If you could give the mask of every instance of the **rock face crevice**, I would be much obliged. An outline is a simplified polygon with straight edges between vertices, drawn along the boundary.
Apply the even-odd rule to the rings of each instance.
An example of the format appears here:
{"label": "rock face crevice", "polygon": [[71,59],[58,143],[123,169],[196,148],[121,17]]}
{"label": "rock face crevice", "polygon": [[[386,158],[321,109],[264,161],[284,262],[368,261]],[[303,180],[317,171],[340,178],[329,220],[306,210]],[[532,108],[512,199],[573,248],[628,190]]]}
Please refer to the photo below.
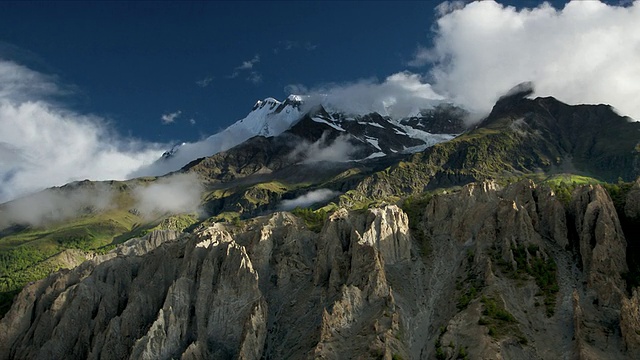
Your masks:
{"label": "rock face crevice", "polygon": [[[27,286],[0,323],[0,359],[123,359],[189,359],[372,358],[453,359],[465,353],[471,358],[531,359],[578,358],[632,358],[639,348],[638,293],[627,296],[621,274],[626,271],[626,241],[610,197],[599,185],[578,188],[567,210],[550,188],[523,181],[503,187],[492,182],[472,183],[456,191],[432,196],[416,225],[425,236],[413,238],[406,213],[394,205],[355,211],[340,209],[330,215],[319,234],[308,230],[303,221],[290,213],[280,212],[244,221],[240,226],[220,223],[185,234],[158,232],[126,243],[111,252]],[[552,292],[540,279],[540,265],[557,288]]]}

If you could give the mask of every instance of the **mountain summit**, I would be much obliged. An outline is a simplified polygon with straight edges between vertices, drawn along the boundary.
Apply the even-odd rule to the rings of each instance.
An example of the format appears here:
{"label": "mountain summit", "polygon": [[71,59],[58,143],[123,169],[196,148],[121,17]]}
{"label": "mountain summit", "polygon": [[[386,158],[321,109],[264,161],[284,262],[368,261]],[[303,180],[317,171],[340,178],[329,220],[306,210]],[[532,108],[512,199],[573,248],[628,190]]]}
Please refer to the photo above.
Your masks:
{"label": "mountain summit", "polygon": [[[363,141],[373,145],[379,152],[378,156],[386,155],[390,152],[421,150],[438,142],[447,140],[465,130],[464,119],[466,113],[460,109],[446,104],[439,105],[435,108],[422,110],[410,118],[395,119],[375,113],[345,113],[336,110],[329,112],[321,105],[312,105],[305,103],[306,96],[290,95],[282,102],[270,97],[256,102],[249,114],[220,132],[196,143],[184,143],[176,146],[164,153],[159,160],[134,174],[135,176],[150,175],[161,175],[178,169],[195,159],[213,155],[231,148],[255,136],[272,137],[279,135],[306,118],[315,122],[324,123],[338,130],[355,136]],[[385,150],[376,145],[384,134],[395,137],[396,146]],[[438,125],[445,121],[447,126]],[[399,138],[404,137],[406,142]]]}

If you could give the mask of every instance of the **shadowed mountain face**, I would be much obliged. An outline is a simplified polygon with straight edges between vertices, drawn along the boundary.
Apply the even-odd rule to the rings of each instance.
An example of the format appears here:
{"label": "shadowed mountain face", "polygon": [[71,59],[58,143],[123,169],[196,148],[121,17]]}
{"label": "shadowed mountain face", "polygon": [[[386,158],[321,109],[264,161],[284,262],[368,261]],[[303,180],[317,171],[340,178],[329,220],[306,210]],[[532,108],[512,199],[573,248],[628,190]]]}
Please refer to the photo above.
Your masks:
{"label": "shadowed mountain face", "polygon": [[617,114],[609,105],[584,105],[570,106],[550,97],[532,100],[519,98],[506,98],[497,103],[489,117],[478,127],[499,128],[508,126],[515,130],[519,130],[537,138],[540,149],[546,149],[550,155],[556,154],[561,157],[560,161],[556,160],[556,165],[568,168],[573,167],[579,171],[609,181],[615,181],[620,177],[627,181],[633,181],[640,173],[639,150],[640,124]]}
{"label": "shadowed mountain face", "polygon": [[[640,175],[640,124],[630,122],[605,105],[568,106],[552,98],[526,99],[527,92],[515,92],[499,100],[490,115],[471,130],[463,132],[464,111],[445,105],[398,121],[375,114],[351,116],[315,108],[278,135],[254,137],[226,151],[192,161],[178,173],[164,178],[145,178],[123,183],[81,183],[52,191],[70,199],[78,189],[84,190],[77,217],[38,227],[13,222],[1,230],[0,251],[6,251],[0,278],[4,295],[36,279],[21,291],[0,323],[0,358],[152,358],[156,359],[301,358],[379,358],[632,359],[640,348],[639,286],[640,266],[637,230],[640,223],[640,185],[635,181]],[[198,217],[155,212],[153,220],[140,215],[135,194],[178,175],[195,179],[203,186]],[[116,202],[103,208],[85,205],[86,193],[106,187]],[[30,262],[18,256],[48,250],[47,256]],[[285,204],[302,204],[309,209],[281,212]],[[274,102],[256,104],[260,108],[280,106]],[[60,268],[69,268],[42,279],[44,275]]]}

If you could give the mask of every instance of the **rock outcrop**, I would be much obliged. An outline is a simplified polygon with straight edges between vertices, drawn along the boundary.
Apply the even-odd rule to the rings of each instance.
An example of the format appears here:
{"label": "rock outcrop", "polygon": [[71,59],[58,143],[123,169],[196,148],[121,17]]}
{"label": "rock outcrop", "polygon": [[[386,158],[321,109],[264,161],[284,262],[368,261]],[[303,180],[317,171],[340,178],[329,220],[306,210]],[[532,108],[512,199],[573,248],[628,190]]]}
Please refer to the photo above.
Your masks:
{"label": "rock outcrop", "polygon": [[418,225],[421,237],[412,236],[407,215],[396,205],[350,211],[341,208],[330,215],[319,234],[308,230],[300,218],[284,211],[244,221],[241,225],[215,224],[181,236],[174,232],[155,232],[142,239],[131,240],[111,252],[27,286],[0,323],[0,359],[46,358],[51,359],[160,359],[401,358],[409,359],[454,358],[552,359],[559,358],[633,358],[640,347],[639,293],[628,299],[621,275],[625,270],[626,241],[610,197],[599,185],[578,188],[568,210],[550,188],[523,181],[503,187],[491,182],[469,184],[458,191],[434,195],[423,210]]}
{"label": "rock outcrop", "polygon": [[625,285],[620,275],[628,270],[626,260],[626,250],[627,244],[614,206],[607,192],[600,185],[582,187],[574,193],[573,210],[575,214],[576,229],[579,241],[578,248],[580,253],[583,270],[590,286],[597,294],[599,301],[606,306],[619,308]]}
{"label": "rock outcrop", "polygon": [[627,195],[625,206],[625,215],[629,218],[636,219],[640,219],[640,177],[635,183]]}

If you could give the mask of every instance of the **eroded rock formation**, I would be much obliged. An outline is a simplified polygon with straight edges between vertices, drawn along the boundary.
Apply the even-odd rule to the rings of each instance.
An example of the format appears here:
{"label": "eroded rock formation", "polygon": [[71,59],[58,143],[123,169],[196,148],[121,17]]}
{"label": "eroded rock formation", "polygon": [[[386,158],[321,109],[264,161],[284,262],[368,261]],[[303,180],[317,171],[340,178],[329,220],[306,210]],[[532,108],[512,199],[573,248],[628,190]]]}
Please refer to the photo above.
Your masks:
{"label": "eroded rock formation", "polygon": [[502,188],[491,182],[470,184],[455,192],[433,195],[417,225],[424,235],[417,239],[410,233],[407,215],[395,205],[356,211],[338,210],[329,216],[320,234],[307,230],[302,220],[284,211],[246,221],[240,226],[218,224],[183,235],[161,231],[126,243],[112,252],[25,287],[9,312],[0,322],[0,358],[97,359],[169,359],[394,358],[417,359],[470,357],[515,359],[596,358],[633,358],[639,348],[638,292],[628,298],[621,275],[625,270],[626,241],[610,197],[598,186],[578,188],[568,211],[549,188],[524,181]]}

